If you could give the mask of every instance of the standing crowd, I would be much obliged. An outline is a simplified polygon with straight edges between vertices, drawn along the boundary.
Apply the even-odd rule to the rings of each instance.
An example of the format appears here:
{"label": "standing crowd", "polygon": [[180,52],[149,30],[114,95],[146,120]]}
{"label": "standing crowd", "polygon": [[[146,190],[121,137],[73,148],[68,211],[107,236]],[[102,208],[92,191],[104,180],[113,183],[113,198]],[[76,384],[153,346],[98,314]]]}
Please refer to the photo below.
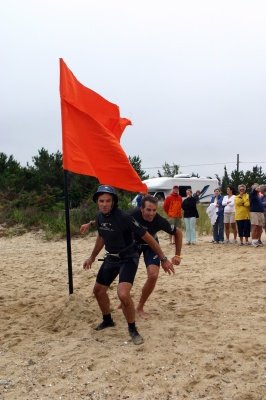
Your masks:
{"label": "standing crowd", "polygon": [[[249,245],[255,247],[264,246],[261,239],[263,228],[266,234],[266,185],[261,185],[254,183],[251,188],[250,193],[247,193],[245,184],[238,185],[238,194],[232,185],[228,185],[226,191],[226,196],[222,195],[220,188],[216,188],[206,211],[212,224],[213,236],[212,244],[221,244],[238,243],[237,235],[238,236],[240,246]],[[197,206],[200,196],[200,190],[193,195],[191,189],[186,189],[186,196],[183,200],[179,193],[179,187],[174,185],[171,193],[164,199],[163,208],[168,217],[169,222],[180,229],[183,218],[185,229],[186,245],[196,245],[196,220],[199,216]],[[170,243],[174,244],[173,236],[170,235]],[[230,235],[232,232],[233,238],[230,242]]]}
{"label": "standing crowd", "polygon": [[254,183],[251,188],[250,194],[246,192],[246,186],[242,184],[238,186],[238,195],[232,186],[228,184],[226,196],[222,196],[219,188],[214,190],[214,195],[211,200],[211,203],[206,211],[211,221],[213,228],[213,244],[230,243],[229,237],[231,231],[233,235],[233,243],[237,243],[237,233],[240,241],[240,246],[249,245],[256,247],[263,246],[261,238],[263,230],[264,229],[266,233],[266,185],[261,185]]}

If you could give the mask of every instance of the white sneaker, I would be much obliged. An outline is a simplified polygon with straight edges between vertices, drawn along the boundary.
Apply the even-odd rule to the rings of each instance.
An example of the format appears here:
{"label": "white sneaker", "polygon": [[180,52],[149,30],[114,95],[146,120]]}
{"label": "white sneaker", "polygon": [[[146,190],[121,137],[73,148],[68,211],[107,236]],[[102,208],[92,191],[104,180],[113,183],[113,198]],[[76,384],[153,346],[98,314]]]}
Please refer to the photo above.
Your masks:
{"label": "white sneaker", "polygon": [[260,245],[258,241],[252,241],[251,245],[254,247],[259,247]]}

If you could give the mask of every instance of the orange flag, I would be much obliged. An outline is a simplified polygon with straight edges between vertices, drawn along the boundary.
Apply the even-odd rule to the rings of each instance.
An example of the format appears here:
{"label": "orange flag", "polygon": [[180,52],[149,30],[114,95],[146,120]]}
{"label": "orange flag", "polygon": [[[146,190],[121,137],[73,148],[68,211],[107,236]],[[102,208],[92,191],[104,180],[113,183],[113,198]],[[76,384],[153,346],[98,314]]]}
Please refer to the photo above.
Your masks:
{"label": "orange flag", "polygon": [[131,125],[131,121],[125,118],[121,118],[118,106],[108,101],[98,94],[80,83],[69,69],[62,59],[60,59],[60,85],[63,151],[63,168],[72,172],[97,177],[100,183],[109,185],[130,191],[147,192],[147,187],[141,181],[138,175],[130,163],[127,156],[120,145],[120,138],[126,126]]}

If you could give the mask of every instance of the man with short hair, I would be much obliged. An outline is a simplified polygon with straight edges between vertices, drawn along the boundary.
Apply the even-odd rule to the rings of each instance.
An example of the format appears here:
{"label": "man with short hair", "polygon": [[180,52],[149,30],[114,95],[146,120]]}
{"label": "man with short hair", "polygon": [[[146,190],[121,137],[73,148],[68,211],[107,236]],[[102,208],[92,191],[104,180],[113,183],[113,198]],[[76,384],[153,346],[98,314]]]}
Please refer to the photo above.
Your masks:
{"label": "man with short hair", "polygon": [[118,198],[115,191],[111,186],[105,185],[100,185],[97,191],[93,196],[93,200],[97,205],[99,210],[97,215],[96,222],[98,233],[94,247],[89,258],[84,261],[83,266],[85,270],[90,269],[97,256],[105,245],[106,257],[98,272],[94,289],[94,293],[103,316],[103,320],[96,328],[96,330],[101,330],[115,325],[111,315],[109,298],[107,291],[114,279],[119,275],[119,282],[117,292],[121,303],[121,307],[128,324],[128,330],[134,344],[140,344],[144,341],[137,329],[135,323],[135,308],[130,293],[138,266],[139,256],[134,239],[134,235],[138,236],[152,248],[162,265],[165,271],[169,273],[174,273],[174,269],[172,264],[164,254],[156,240],[131,216],[118,208]]}
{"label": "man with short hair", "polygon": [[[182,215],[182,203],[183,199],[182,198],[179,194],[179,187],[178,185],[174,185],[172,191],[165,199],[163,206],[164,210],[166,213],[168,217],[168,221],[176,227],[181,229]],[[170,235],[170,244],[175,244],[173,235]]]}
{"label": "man with short hair", "polygon": [[[159,231],[163,231],[174,237],[175,243],[175,255],[172,259],[173,264],[179,265],[181,261],[182,231],[169,223],[164,217],[157,213],[158,199],[150,195],[145,195],[142,200],[142,203],[140,209],[134,209],[131,214],[138,223],[144,227],[158,242],[157,234]],[[143,254],[145,264],[147,271],[147,279],[143,287],[140,299],[136,310],[139,316],[145,319],[149,316],[144,310],[144,305],[154,289],[159,275],[160,261],[153,249],[139,237],[135,236],[136,241],[139,249],[139,255]]]}

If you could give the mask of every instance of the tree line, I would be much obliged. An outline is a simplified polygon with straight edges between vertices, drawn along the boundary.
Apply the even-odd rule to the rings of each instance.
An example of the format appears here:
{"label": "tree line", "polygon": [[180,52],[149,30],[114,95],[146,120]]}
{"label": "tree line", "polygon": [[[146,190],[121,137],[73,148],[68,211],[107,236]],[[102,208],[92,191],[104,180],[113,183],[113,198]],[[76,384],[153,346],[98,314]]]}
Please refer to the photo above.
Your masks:
{"label": "tree line", "polygon": [[[41,148],[36,156],[32,157],[32,161],[31,165],[28,164],[24,167],[11,156],[9,156],[4,153],[0,153],[0,221],[1,225],[5,221],[14,219],[14,215],[21,217],[18,210],[28,210],[28,218],[30,221],[33,215],[32,208],[43,213],[48,212],[55,212],[59,210],[64,210],[64,180],[62,162],[62,153],[59,151],[50,154],[46,149]],[[99,183],[96,178],[72,173],[69,173],[69,180],[68,185],[70,205],[71,210],[81,207],[86,209],[90,208],[92,194],[95,192]],[[223,178],[216,175],[223,193],[226,193],[226,188],[228,184],[232,184],[236,189],[239,184],[244,183],[249,187],[255,182],[261,184],[266,182],[266,175],[260,166],[254,166],[252,171],[233,171],[229,176],[225,166]],[[142,169],[142,162],[139,156],[129,157],[129,161],[140,177],[141,180],[148,179],[149,175]],[[169,164],[165,162],[162,166],[162,171],[158,171],[158,176],[173,176],[181,172],[178,164]],[[130,192],[122,191],[118,190],[122,208],[127,208],[130,201],[134,195]],[[198,175],[192,172],[192,176],[198,176]],[[94,214],[94,206],[92,203],[93,209]]]}

